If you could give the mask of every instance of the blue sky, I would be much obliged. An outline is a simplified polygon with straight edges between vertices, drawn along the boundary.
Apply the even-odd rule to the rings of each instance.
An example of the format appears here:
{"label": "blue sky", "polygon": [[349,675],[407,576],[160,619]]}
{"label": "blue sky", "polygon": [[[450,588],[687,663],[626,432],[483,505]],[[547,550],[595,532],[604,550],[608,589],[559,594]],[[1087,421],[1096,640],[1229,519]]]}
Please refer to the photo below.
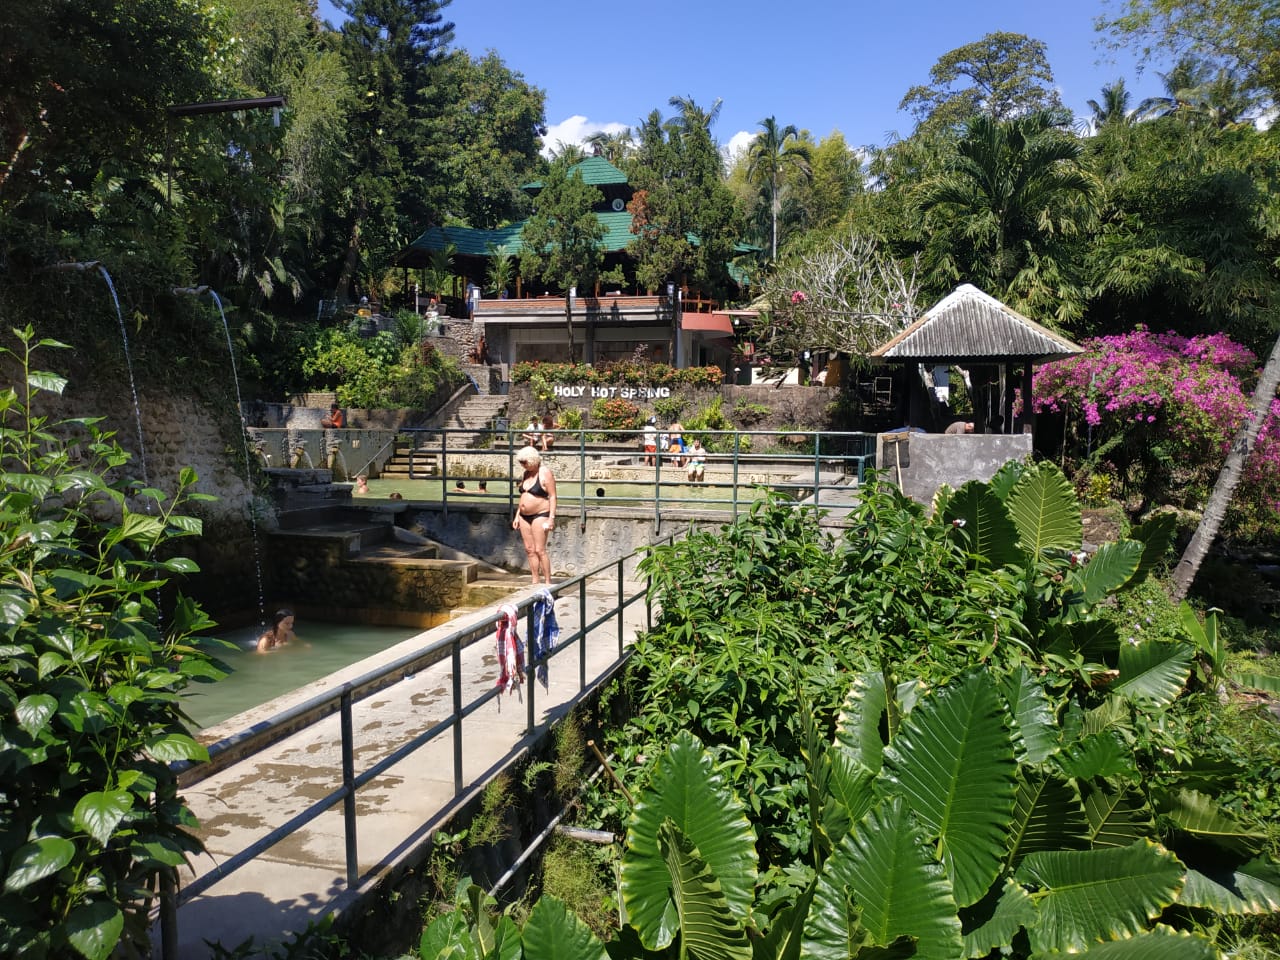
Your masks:
{"label": "blue sky", "polygon": [[[943,53],[999,30],[1022,33],[1047,43],[1049,61],[1064,103],[1080,116],[1088,113],[1087,99],[1099,99],[1102,86],[1123,76],[1135,102],[1163,92],[1155,64],[1139,76],[1133,57],[1104,50],[1094,27],[1095,17],[1114,8],[1118,0],[915,0],[905,2],[717,0],[651,0],[643,4],[562,0],[453,0],[444,13],[455,25],[455,45],[480,56],[491,48],[529,83],[546,90],[547,143],[577,142],[595,130],[634,126],[655,107],[668,117],[671,96],[689,97],[706,109],[722,98],[721,114],[712,132],[724,147],[747,142],[767,115],[811,132],[817,140],[838,129],[851,146],[884,144],[893,132],[906,137],[913,122],[896,108],[910,86],[927,83],[929,70]],[[320,0],[320,14],[335,23],[340,17],[330,3]]]}

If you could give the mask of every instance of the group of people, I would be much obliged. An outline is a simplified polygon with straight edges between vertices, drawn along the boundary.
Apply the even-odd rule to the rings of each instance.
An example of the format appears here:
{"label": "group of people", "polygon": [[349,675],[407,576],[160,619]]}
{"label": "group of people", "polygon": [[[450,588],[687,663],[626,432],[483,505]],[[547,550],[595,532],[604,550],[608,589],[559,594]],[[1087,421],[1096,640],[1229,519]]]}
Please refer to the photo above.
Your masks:
{"label": "group of people", "polygon": [[534,448],[542,452],[549,452],[554,444],[555,436],[553,432],[560,426],[552,415],[548,413],[543,416],[540,422],[536,415],[531,417],[530,422],[522,434],[522,441],[526,446]]}
{"label": "group of people", "polygon": [[646,465],[655,466],[658,457],[665,453],[674,466],[685,468],[690,482],[700,482],[705,479],[706,450],[697,438],[689,445],[683,437],[683,426],[678,422],[674,422],[663,432],[658,431],[655,417],[650,417],[643,428],[642,437]]}

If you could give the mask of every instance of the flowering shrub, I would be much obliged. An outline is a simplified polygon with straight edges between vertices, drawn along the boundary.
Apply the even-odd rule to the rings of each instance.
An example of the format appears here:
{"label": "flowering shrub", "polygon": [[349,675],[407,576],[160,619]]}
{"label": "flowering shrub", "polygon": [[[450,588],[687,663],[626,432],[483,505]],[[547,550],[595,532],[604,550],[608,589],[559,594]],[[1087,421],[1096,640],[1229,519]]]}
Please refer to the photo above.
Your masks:
{"label": "flowering shrub", "polygon": [[719,386],[723,381],[723,372],[716,366],[679,369],[663,364],[626,360],[596,366],[585,364],[522,362],[512,368],[511,376],[514,383],[528,383],[536,374],[550,384],[652,386],[671,386],[686,385],[696,387]]}
{"label": "flowering shrub", "polygon": [[[1085,340],[1086,353],[1038,368],[1033,383],[1034,410],[1066,415],[1066,451],[1093,472],[1113,473],[1128,493],[1137,490],[1148,500],[1197,507],[1206,497],[1233,438],[1247,414],[1248,400],[1241,383],[1255,379],[1255,354],[1221,334],[1187,338],[1173,333],[1155,334],[1139,326],[1133,333]],[[1250,530],[1280,529],[1280,436],[1275,421],[1275,406],[1247,468],[1249,472],[1235,499],[1233,524],[1238,528],[1248,514]],[[1269,503],[1254,502],[1261,491],[1268,491]]]}
{"label": "flowering shrub", "polygon": [[610,399],[600,399],[594,402],[591,409],[592,420],[603,429],[612,430],[638,429],[641,425],[641,411],[637,405],[624,399],[614,398]]}

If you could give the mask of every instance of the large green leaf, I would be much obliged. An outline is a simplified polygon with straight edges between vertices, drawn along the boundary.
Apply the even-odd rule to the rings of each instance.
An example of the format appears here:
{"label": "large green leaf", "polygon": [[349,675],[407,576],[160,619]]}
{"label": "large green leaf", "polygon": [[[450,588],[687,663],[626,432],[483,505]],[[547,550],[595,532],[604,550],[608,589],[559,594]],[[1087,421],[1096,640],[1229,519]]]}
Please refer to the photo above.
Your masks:
{"label": "large green leaf", "polygon": [[1037,916],[1034,902],[1024,889],[1012,880],[1007,880],[1002,890],[993,890],[987,899],[975,906],[975,910],[985,906],[980,922],[964,936],[964,958],[984,958],[1000,948],[1009,947],[1020,930],[1033,924]]}
{"label": "large green leaf", "polygon": [[1266,837],[1264,832],[1246,828],[1222,809],[1212,798],[1198,791],[1187,789],[1181,789],[1158,802],[1158,809],[1182,830],[1199,840],[1208,841],[1222,848],[1239,853],[1248,854],[1257,853]]}
{"label": "large green leaf", "polygon": [[1262,915],[1280,912],[1280,871],[1275,864],[1263,858],[1256,858],[1233,869],[1231,867],[1206,873],[1193,869],[1189,870],[1186,883],[1178,899],[1179,904],[1208,909],[1225,914],[1243,914]]}
{"label": "large green leaf", "polygon": [[101,844],[106,846],[120,821],[129,813],[133,805],[133,796],[126,790],[95,792],[86,794],[77,802],[73,812],[73,822]]}
{"label": "large green leaf", "polygon": [[4,889],[9,892],[19,890],[58,871],[71,862],[75,855],[75,845],[69,840],[59,837],[43,837],[21,847],[14,853],[9,863]]}
{"label": "large green leaf", "polygon": [[146,749],[154,758],[162,762],[171,762],[179,760],[190,760],[203,761],[208,759],[207,749],[188,735],[175,733],[167,733],[150,738],[146,743]]}
{"label": "large green leaf", "polygon": [[580,919],[568,910],[563,902],[551,895],[545,894],[535,902],[522,932],[524,960],[605,960],[607,953],[603,945]]}
{"label": "large green leaf", "polygon": [[1028,931],[1033,951],[1081,952],[1096,942],[1130,937],[1139,934],[1174,901],[1183,883],[1185,870],[1175,857],[1148,841],[1141,841],[1126,848],[1047,852],[1028,855],[1015,874],[1022,883],[1042,888],[1037,896],[1040,918]]}
{"label": "large green leaf", "polygon": [[1074,784],[1049,773],[1024,769],[1017,790],[1014,815],[1011,820],[1011,838],[1006,862],[1013,868],[1026,856],[1036,852],[1086,847],[1084,836],[1087,826],[1079,795]]}
{"label": "large green leaf", "polygon": [[1133,579],[1134,583],[1141,581],[1164,560],[1175,537],[1177,528],[1177,517],[1173,512],[1156,515],[1135,528],[1131,533],[1132,539],[1141,542],[1144,548],[1138,568]]}
{"label": "large green leaf", "polygon": [[1003,681],[1002,691],[1013,715],[1014,728],[1018,736],[1019,758],[1033,764],[1041,763],[1058,748],[1058,728],[1053,709],[1042,687],[1033,677],[1025,665],[1020,667]]}
{"label": "large green leaf", "polygon": [[719,882],[693,845],[668,819],[660,827],[658,837],[659,848],[672,879],[672,899],[679,915],[681,945],[684,954],[696,960],[749,960],[752,952],[747,938],[743,919],[733,916]]}
{"label": "large green leaf", "polygon": [[828,800],[824,807],[822,823],[824,830],[834,846],[847,834],[853,823],[865,816],[875,801],[875,776],[859,764],[836,751],[830,753],[830,776],[827,783]]}
{"label": "large green leaf", "polygon": [[1019,547],[1019,533],[1010,516],[1002,499],[984,482],[970,481],[960,487],[949,500],[942,516],[944,523],[954,525],[955,533],[966,543],[969,553],[981,558],[994,567],[1025,563],[1025,557]]}
{"label": "large green leaf", "polygon": [[873,773],[878,773],[881,769],[884,743],[881,731],[888,702],[884,676],[878,672],[865,672],[855,677],[837,724],[835,742],[842,755]]}
{"label": "large green leaf", "polygon": [[1018,530],[1022,548],[1035,557],[1048,549],[1079,550],[1082,541],[1083,527],[1079,503],[1072,486],[1060,469],[1053,464],[1042,462],[1026,470],[1010,492],[1006,500],[1009,512]]}
{"label": "large green leaf", "polygon": [[686,731],[681,731],[655,766],[651,782],[638,798],[631,816],[621,870],[622,897],[630,920],[648,949],[661,949],[670,944],[677,931],[679,918],[671,896],[672,878],[658,847],[658,831],[668,818],[697,850],[718,880],[731,911],[740,918],[746,918],[753,897],[756,872],[755,834],[742,803],[735,797],[698,739]]}
{"label": "large green leaf", "polygon": [[1099,786],[1090,790],[1085,799],[1085,813],[1088,823],[1087,839],[1093,847],[1127,847],[1139,840],[1151,836],[1153,828],[1152,814],[1140,793],[1125,789],[1117,790],[1109,786]]}
{"label": "large green leaf", "polygon": [[963,907],[985,896],[1001,867],[1008,840],[1009,825],[1014,806],[1016,765],[1009,716],[1003,699],[988,673],[975,672],[918,704],[885,752],[886,777],[940,844],[942,858],[952,882],[955,899]]}
{"label": "large green leaf", "polygon": [[1048,960],[1059,957],[1072,960],[1085,957],[1095,960],[1217,960],[1219,953],[1212,943],[1200,936],[1186,931],[1177,931],[1162,925],[1158,925],[1150,931],[1136,937],[1097,944],[1082,953],[1044,953],[1036,955],[1035,960]]}
{"label": "large green leaf", "polygon": [[464,960],[477,953],[475,939],[471,931],[465,912],[461,910],[453,910],[437,918],[424,930],[419,942],[419,957],[423,960]]}
{"label": "large green leaf", "polygon": [[16,717],[20,726],[29,734],[34,736],[46,725],[57,709],[58,703],[55,698],[47,694],[33,694],[23,698],[16,706]]}
{"label": "large green leaf", "polygon": [[1111,687],[1114,693],[1130,697],[1152,706],[1167,706],[1180,695],[1190,675],[1193,649],[1185,644],[1147,640],[1135,644],[1121,643],[1119,654],[1119,681]]}
{"label": "large green leaf", "polygon": [[856,956],[853,950],[869,936],[873,944],[887,948],[903,936],[917,939],[916,957],[951,960],[961,953],[962,940],[956,905],[943,868],[929,855],[929,846],[904,801],[890,797],[875,808],[839,846],[823,867],[805,926],[802,955],[807,959]]}
{"label": "large green leaf", "polygon": [[1134,539],[1103,543],[1088,561],[1081,575],[1086,605],[1092,606],[1098,603],[1108,595],[1128,583],[1138,570],[1143,551],[1143,545]]}
{"label": "large green leaf", "polygon": [[75,949],[88,960],[108,960],[123,934],[124,920],[122,912],[115,904],[105,900],[95,900],[76,907],[66,918],[65,927],[67,938]]}
{"label": "large green leaf", "polygon": [[1132,748],[1125,744],[1114,731],[1108,730],[1101,733],[1084,737],[1078,741],[1068,744],[1053,758],[1065,775],[1083,780],[1118,777],[1133,780],[1137,779],[1138,771]]}

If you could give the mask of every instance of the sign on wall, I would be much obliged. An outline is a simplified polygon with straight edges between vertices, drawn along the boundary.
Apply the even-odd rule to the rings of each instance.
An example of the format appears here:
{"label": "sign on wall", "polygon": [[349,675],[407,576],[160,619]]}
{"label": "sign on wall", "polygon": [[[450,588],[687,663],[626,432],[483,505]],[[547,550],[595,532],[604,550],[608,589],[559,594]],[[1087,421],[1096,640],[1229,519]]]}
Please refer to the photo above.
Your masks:
{"label": "sign on wall", "polygon": [[650,387],[644,386],[556,385],[553,390],[557,397],[570,398],[617,398],[629,400],[648,400],[660,398],[667,398],[671,396],[671,388],[667,386]]}

